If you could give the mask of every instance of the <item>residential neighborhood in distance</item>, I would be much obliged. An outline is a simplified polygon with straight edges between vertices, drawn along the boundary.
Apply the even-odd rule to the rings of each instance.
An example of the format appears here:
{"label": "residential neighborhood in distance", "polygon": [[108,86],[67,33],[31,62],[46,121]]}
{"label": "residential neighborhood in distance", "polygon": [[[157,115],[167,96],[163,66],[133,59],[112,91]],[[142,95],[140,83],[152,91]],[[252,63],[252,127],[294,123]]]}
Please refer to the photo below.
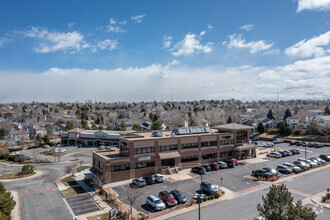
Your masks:
{"label": "residential neighborhood in distance", "polygon": [[179,0],[136,0],[114,1],[105,0],[53,1],[35,0],[29,1],[11,0],[1,2],[0,13],[0,220],[243,220],[329,220],[330,210],[330,0],[248,0]]}

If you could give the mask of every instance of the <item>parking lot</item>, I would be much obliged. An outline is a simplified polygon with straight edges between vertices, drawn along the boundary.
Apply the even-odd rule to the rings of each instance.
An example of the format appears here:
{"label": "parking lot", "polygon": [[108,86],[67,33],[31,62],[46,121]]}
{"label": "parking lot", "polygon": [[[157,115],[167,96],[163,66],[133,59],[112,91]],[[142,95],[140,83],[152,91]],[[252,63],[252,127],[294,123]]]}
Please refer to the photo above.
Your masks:
{"label": "parking lot", "polygon": [[[220,186],[220,179],[223,177],[222,186],[232,191],[237,192],[260,184],[257,182],[244,178],[244,176],[251,175],[252,170],[268,167],[274,168],[278,165],[282,164],[287,161],[291,163],[299,158],[305,158],[304,147],[300,146],[291,146],[287,143],[276,144],[275,147],[284,150],[295,148],[299,149],[302,153],[277,159],[268,160],[258,163],[249,163],[247,159],[246,165],[241,165],[234,167],[236,168],[221,169],[217,171],[211,171],[202,176],[204,182],[205,181],[212,183],[213,185]],[[134,205],[135,210],[149,214],[154,211],[146,204],[146,197],[151,194],[157,196],[160,191],[170,191],[175,189],[180,191],[188,200],[188,201],[192,199],[193,194],[198,193],[200,186],[200,175],[192,175],[192,179],[182,180],[184,181],[157,183],[159,184],[149,185],[139,189],[142,194]],[[318,157],[321,154],[326,153],[330,153],[330,147],[316,148],[307,148],[307,158],[314,156]],[[128,185],[113,188],[118,194],[120,200],[127,204],[128,204],[126,193],[126,189],[131,186]]]}
{"label": "parking lot", "polygon": [[70,206],[74,212],[76,216],[77,216],[92,212],[99,211],[100,209],[91,199],[87,194],[82,194],[84,195],[79,195],[73,196],[66,198]]}

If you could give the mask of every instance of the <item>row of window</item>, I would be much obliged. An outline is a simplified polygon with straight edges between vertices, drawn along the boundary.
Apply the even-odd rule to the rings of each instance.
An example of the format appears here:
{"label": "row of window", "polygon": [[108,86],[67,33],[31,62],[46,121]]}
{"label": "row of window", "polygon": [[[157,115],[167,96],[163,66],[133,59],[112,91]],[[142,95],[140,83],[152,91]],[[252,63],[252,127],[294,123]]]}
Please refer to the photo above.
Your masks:
{"label": "row of window", "polygon": [[213,146],[217,146],[217,141],[209,141],[207,142],[201,142],[201,147],[208,147]]}
{"label": "row of window", "polygon": [[130,170],[130,166],[129,164],[125,164],[123,165],[119,165],[111,166],[111,172],[116,172],[121,171]]}
{"label": "row of window", "polygon": [[203,160],[212,159],[217,158],[217,154],[215,153],[211,154],[203,154],[202,157]]}
{"label": "row of window", "polygon": [[196,155],[192,156],[182,157],[181,160],[182,163],[185,162],[198,161],[198,157],[199,156]]}
{"label": "row of window", "polygon": [[159,146],[159,152],[168,151],[174,150],[178,150],[178,145],[176,144],[174,145],[169,145]]}
{"label": "row of window", "polygon": [[220,157],[226,157],[233,156],[234,155],[234,151],[229,151],[227,152],[220,152]]}
{"label": "row of window", "polygon": [[234,144],[234,140],[232,139],[227,139],[225,140],[220,140],[220,145],[225,145]]}
{"label": "row of window", "polygon": [[155,147],[146,147],[142,148],[134,148],[134,154],[143,154],[155,152]]}
{"label": "row of window", "polygon": [[155,165],[155,161],[151,161],[149,162],[143,162],[135,163],[135,169],[145,168],[150,167],[154,167]]}
{"label": "row of window", "polygon": [[196,141],[195,143],[191,143],[181,144],[181,149],[187,149],[194,148],[198,148],[198,144]]}
{"label": "row of window", "polygon": [[[110,172],[116,172],[121,171],[130,170],[130,166],[129,164],[125,164],[123,165],[119,165],[111,166],[110,170],[112,171]],[[155,161],[151,161],[149,162],[141,162],[135,163],[135,169],[145,168],[150,167],[154,167],[155,165]]]}

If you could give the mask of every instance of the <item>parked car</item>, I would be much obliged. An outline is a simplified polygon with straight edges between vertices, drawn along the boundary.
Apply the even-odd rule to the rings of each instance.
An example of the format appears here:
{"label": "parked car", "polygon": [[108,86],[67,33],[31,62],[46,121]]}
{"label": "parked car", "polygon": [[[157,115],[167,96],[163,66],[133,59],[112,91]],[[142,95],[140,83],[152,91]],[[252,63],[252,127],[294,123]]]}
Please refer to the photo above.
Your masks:
{"label": "parked car", "polygon": [[296,145],[297,142],[295,141],[291,141],[290,140],[289,145]]}
{"label": "parked car", "polygon": [[211,169],[210,165],[202,165],[202,167],[204,167],[206,171],[207,172],[211,171]]}
{"label": "parked car", "polygon": [[224,161],[227,165],[227,167],[234,168],[235,166],[235,162],[233,160],[227,159],[229,160],[224,160]]}
{"label": "parked car", "polygon": [[153,177],[155,178],[155,182],[157,183],[161,183],[165,181],[163,180],[165,180],[163,175],[161,174],[154,174]]}
{"label": "parked car", "polygon": [[281,176],[281,174],[279,172],[272,168],[268,167],[265,167],[262,169],[266,170],[266,171],[271,173],[277,176]]}
{"label": "parked car", "polygon": [[304,147],[309,146],[309,142],[303,142],[302,145]]}
{"label": "parked car", "polygon": [[25,156],[25,160],[32,160],[34,158],[31,156]]}
{"label": "parked car", "polygon": [[167,191],[161,191],[159,194],[159,198],[164,202],[166,206],[171,207],[169,206],[174,206],[178,204],[177,200],[176,200],[172,194]]}
{"label": "parked car", "polygon": [[212,170],[219,170],[219,166],[215,161],[214,163],[210,163],[210,166]]}
{"label": "parked car", "polygon": [[312,157],[308,159],[313,159],[318,161],[322,164],[327,162],[326,161],[320,158],[315,157]]}
{"label": "parked car", "polygon": [[315,147],[315,144],[317,143],[310,142],[309,143],[308,147]]}
{"label": "parked car", "polygon": [[202,182],[201,187],[201,188],[203,191],[204,192],[205,192],[211,195],[215,194],[219,191],[218,190],[215,186],[208,182]]}
{"label": "parked car", "polygon": [[283,166],[290,167],[294,173],[299,173],[301,170],[301,168],[291,163],[286,162],[282,164],[285,165]]}
{"label": "parked car", "polygon": [[259,178],[257,177],[263,177],[268,178],[274,176],[274,174],[270,172],[266,171],[268,170],[262,169],[256,169],[258,170],[253,170],[252,172],[252,176]]}
{"label": "parked car", "polygon": [[283,157],[289,156],[283,151],[276,151],[281,154],[282,158]]}
{"label": "parked car", "polygon": [[157,197],[153,195],[149,195],[146,200],[146,203],[150,206],[156,211],[165,209],[166,207],[162,200]]}
{"label": "parked car", "polygon": [[17,151],[12,151],[14,152],[10,152],[9,155],[12,156],[17,156],[21,155],[21,153]]}
{"label": "parked car", "polygon": [[145,180],[142,178],[136,178],[132,180],[132,184],[133,188],[134,186],[141,187],[145,186],[146,184]]}
{"label": "parked car", "polygon": [[191,169],[193,173],[195,173],[199,175],[203,175],[207,172],[206,171],[204,167],[194,167]]}
{"label": "parked car", "polygon": [[302,161],[294,161],[293,164],[299,167],[303,170],[306,170],[310,168],[310,166],[304,162]]}
{"label": "parked car", "polygon": [[275,158],[281,158],[282,156],[283,155],[277,152],[271,152],[267,154],[268,157]]}
{"label": "parked car", "polygon": [[293,172],[293,170],[291,168],[284,165],[278,165],[276,168],[277,171],[282,173],[289,174]]}
{"label": "parked car", "polygon": [[315,143],[315,148],[319,148],[324,147],[324,144],[318,143],[316,145]]}
{"label": "parked car", "polygon": [[273,140],[273,142],[274,144],[278,144],[283,143],[283,140],[281,139],[277,139]]}
{"label": "parked car", "polygon": [[268,142],[263,144],[265,145],[263,146],[268,147],[274,147],[274,143],[270,142]]}
{"label": "parked car", "polygon": [[236,166],[240,165],[239,164],[237,159],[231,158],[233,159],[230,159],[234,161]]}
{"label": "parked car", "polygon": [[177,190],[173,190],[169,192],[172,194],[179,204],[183,204],[187,202],[187,198],[179,191]]}
{"label": "parked car", "polygon": [[284,150],[284,152],[285,152],[287,156],[292,156],[292,152],[288,150]]}
{"label": "parked car", "polygon": [[222,161],[218,161],[217,163],[218,163],[220,169],[224,169],[227,168],[227,164],[226,163]]}
{"label": "parked car", "polygon": [[315,163],[310,160],[302,158],[299,158],[298,161],[300,161],[304,162],[310,166],[311,168],[317,166],[317,163]]}
{"label": "parked car", "polygon": [[330,156],[326,154],[322,154],[318,157],[328,162],[329,160],[330,162]]}
{"label": "parked car", "polygon": [[323,163],[315,158],[309,158],[307,159],[317,164],[318,165],[322,164]]}
{"label": "parked car", "polygon": [[266,147],[265,143],[258,143],[258,145],[256,146],[261,147]]}
{"label": "parked car", "polygon": [[253,141],[258,141],[259,139],[259,137],[254,137],[250,139]]}
{"label": "parked car", "polygon": [[144,176],[143,178],[148,186],[149,185],[155,184],[155,178],[151,175],[147,175],[149,176]]}
{"label": "parked car", "polygon": [[296,146],[302,146],[302,143],[304,142],[298,141],[296,142]]}
{"label": "parked car", "polygon": [[300,154],[300,150],[298,149],[289,149],[289,150],[292,154],[293,155]]}
{"label": "parked car", "polygon": [[47,145],[43,145],[42,148],[49,148],[51,146]]}

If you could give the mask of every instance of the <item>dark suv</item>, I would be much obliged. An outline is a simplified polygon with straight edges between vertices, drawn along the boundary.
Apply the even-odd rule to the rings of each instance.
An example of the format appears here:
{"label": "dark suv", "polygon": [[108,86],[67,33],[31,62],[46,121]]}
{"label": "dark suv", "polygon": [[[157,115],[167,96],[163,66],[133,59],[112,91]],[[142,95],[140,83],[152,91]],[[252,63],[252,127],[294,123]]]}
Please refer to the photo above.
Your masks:
{"label": "dark suv", "polygon": [[201,175],[205,174],[206,171],[204,167],[194,167],[192,168],[192,172],[193,172],[197,174]]}
{"label": "dark suv", "polygon": [[227,167],[234,168],[235,166],[235,161],[228,159],[230,160],[224,160],[224,161],[227,165]]}
{"label": "dark suv", "polygon": [[215,194],[219,191],[218,190],[215,186],[210,183],[206,182],[202,182],[201,187],[201,188],[203,191],[204,192],[205,192],[211,195]]}
{"label": "dark suv", "polygon": [[148,186],[149,185],[155,184],[155,178],[152,176],[144,176],[143,178]]}
{"label": "dark suv", "polygon": [[202,165],[202,167],[204,167],[206,171],[207,172],[211,171],[211,167],[208,165]]}

